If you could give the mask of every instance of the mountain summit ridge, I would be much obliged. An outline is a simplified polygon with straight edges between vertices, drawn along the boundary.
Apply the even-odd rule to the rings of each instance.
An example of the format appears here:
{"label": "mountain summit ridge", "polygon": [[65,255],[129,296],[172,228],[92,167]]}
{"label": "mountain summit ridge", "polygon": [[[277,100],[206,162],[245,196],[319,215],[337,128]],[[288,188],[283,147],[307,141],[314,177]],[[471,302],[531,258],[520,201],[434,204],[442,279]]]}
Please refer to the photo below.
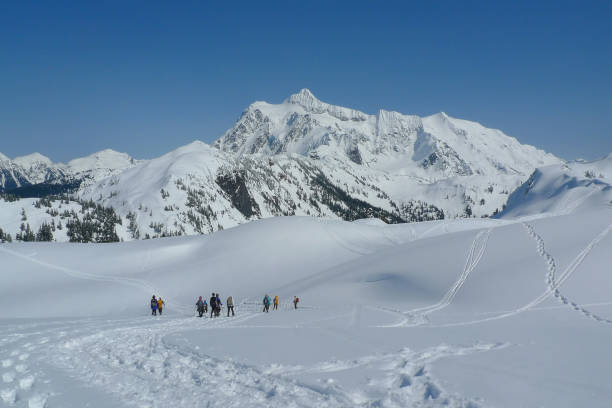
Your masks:
{"label": "mountain summit ridge", "polygon": [[356,164],[380,170],[409,174],[429,181],[434,181],[449,177],[477,174],[519,174],[527,177],[536,167],[562,162],[553,155],[522,143],[497,129],[489,129],[477,122],[454,118],[443,112],[423,117],[381,109],[375,114],[369,114],[349,108],[326,103],[317,99],[311,91],[305,88],[278,104],[259,102],[251,104],[243,113],[235,125],[214,142],[214,146],[228,153],[274,155],[288,153],[295,153],[310,157],[338,159],[342,157]]}

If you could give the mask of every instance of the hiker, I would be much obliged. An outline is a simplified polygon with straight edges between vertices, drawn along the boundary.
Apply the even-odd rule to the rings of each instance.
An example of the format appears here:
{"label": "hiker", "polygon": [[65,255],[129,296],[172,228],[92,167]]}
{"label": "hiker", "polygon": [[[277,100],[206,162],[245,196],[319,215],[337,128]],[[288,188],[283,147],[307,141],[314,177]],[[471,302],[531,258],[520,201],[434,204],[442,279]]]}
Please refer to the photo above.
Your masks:
{"label": "hiker", "polygon": [[262,310],[265,312],[269,312],[270,302],[270,297],[266,294],[263,300],[264,309]]}
{"label": "hiker", "polygon": [[162,315],[163,306],[165,306],[165,302],[163,301],[161,297],[159,297],[157,301],[158,307],[159,316],[160,315]]}
{"label": "hiker", "polygon": [[197,311],[199,315],[200,319],[202,317],[206,310],[205,311],[205,306],[206,302],[202,299],[202,297],[201,295],[196,303]]}
{"label": "hiker", "polygon": [[278,308],[279,303],[279,299],[278,295],[276,295],[273,302],[273,310],[277,310]]}
{"label": "hiker", "polygon": [[297,310],[297,306],[299,302],[299,298],[296,296],[294,296],[294,300],[293,301],[295,310],[296,308]]}
{"label": "hiker", "polygon": [[210,317],[212,318],[215,313],[216,315],[217,303],[215,292],[214,294],[213,292],[209,302],[211,310],[211,314]]}
{"label": "hiker", "polygon": [[222,303],[220,297],[218,293],[216,293],[216,304],[217,308],[215,314],[218,317],[220,314],[222,306]]}
{"label": "hiker", "polygon": [[227,308],[227,317],[231,316],[230,315],[230,312],[231,310],[232,316],[235,316],[234,311],[234,307],[232,295],[227,298],[226,304]]}
{"label": "hiker", "polygon": [[155,295],[153,295],[150,303],[151,305],[152,315],[155,316],[157,315],[158,302],[157,301]]}

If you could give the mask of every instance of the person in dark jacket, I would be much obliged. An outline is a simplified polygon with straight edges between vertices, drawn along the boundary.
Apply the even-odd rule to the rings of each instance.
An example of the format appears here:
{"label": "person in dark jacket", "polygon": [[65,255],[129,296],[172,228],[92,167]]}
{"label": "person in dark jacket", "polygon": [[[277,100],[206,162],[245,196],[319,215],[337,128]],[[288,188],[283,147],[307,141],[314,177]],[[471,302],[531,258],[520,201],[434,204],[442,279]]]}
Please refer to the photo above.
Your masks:
{"label": "person in dark jacket", "polygon": [[262,310],[265,312],[269,312],[269,309],[271,301],[270,297],[266,294],[263,300],[264,309]]}
{"label": "person in dark jacket", "polygon": [[210,318],[211,317],[212,319],[213,315],[216,315],[217,305],[216,294],[214,293],[213,292],[209,301],[211,312]]}
{"label": "person in dark jacket", "polygon": [[152,312],[152,315],[157,315],[157,313],[158,303],[156,298],[155,295],[153,295],[150,303]]}

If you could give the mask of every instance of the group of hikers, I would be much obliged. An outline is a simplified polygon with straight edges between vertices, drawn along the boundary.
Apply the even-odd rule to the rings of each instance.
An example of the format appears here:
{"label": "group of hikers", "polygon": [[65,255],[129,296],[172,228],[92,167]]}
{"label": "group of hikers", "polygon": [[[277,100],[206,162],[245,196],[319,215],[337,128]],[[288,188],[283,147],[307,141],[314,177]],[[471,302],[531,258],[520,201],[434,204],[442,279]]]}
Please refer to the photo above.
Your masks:
{"label": "group of hikers", "polygon": [[[269,295],[267,293],[264,297],[263,301],[263,305],[264,307],[263,312],[269,312],[270,305],[272,302],[273,306],[273,310],[277,310],[279,305],[279,298],[277,294],[272,301]],[[295,309],[297,309],[297,306],[299,302],[299,298],[296,296],[294,296],[293,303]]]}
{"label": "group of hikers", "polygon": [[[196,309],[200,318],[206,313],[210,304],[210,317],[217,317],[220,315],[222,306],[223,305],[218,293],[213,292],[211,296],[208,305],[205,299],[203,299],[201,295],[196,303]],[[235,317],[234,309],[234,305],[232,296],[229,296],[226,301],[227,313],[227,317],[229,317],[231,313]]]}
{"label": "group of hikers", "polygon": [[[196,309],[199,317],[201,317],[208,312],[209,305],[210,307],[210,317],[219,317],[220,315],[223,304],[218,293],[213,292],[208,303],[201,295],[196,303]],[[273,306],[273,310],[278,310],[279,304],[279,297],[277,294],[272,300],[268,294],[265,294],[263,301],[263,312],[269,312],[271,303]],[[152,315],[161,315],[165,303],[160,297],[156,298],[153,294],[151,301],[151,305]],[[226,301],[227,317],[231,315],[235,317],[233,297],[229,296]],[[294,309],[298,309],[299,298],[294,295],[293,303]]]}

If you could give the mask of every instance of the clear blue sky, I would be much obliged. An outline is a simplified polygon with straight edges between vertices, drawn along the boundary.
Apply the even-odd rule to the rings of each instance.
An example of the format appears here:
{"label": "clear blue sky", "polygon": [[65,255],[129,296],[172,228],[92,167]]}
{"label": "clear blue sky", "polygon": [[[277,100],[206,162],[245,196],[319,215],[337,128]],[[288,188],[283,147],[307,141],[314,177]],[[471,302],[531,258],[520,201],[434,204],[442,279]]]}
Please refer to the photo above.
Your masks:
{"label": "clear blue sky", "polygon": [[156,2],[150,1],[62,2],[3,1],[0,7],[0,152],[12,157],[38,151],[60,162],[106,148],[127,152],[138,158],[152,158],[196,139],[211,142],[231,126],[243,110],[256,99],[276,103],[302,88],[309,88],[321,100],[374,113],[380,108],[421,115],[444,111],[449,115],[481,122],[565,158],[596,158],[612,151],[612,1],[504,2],[439,1],[399,2],[317,1],[247,2]]}

